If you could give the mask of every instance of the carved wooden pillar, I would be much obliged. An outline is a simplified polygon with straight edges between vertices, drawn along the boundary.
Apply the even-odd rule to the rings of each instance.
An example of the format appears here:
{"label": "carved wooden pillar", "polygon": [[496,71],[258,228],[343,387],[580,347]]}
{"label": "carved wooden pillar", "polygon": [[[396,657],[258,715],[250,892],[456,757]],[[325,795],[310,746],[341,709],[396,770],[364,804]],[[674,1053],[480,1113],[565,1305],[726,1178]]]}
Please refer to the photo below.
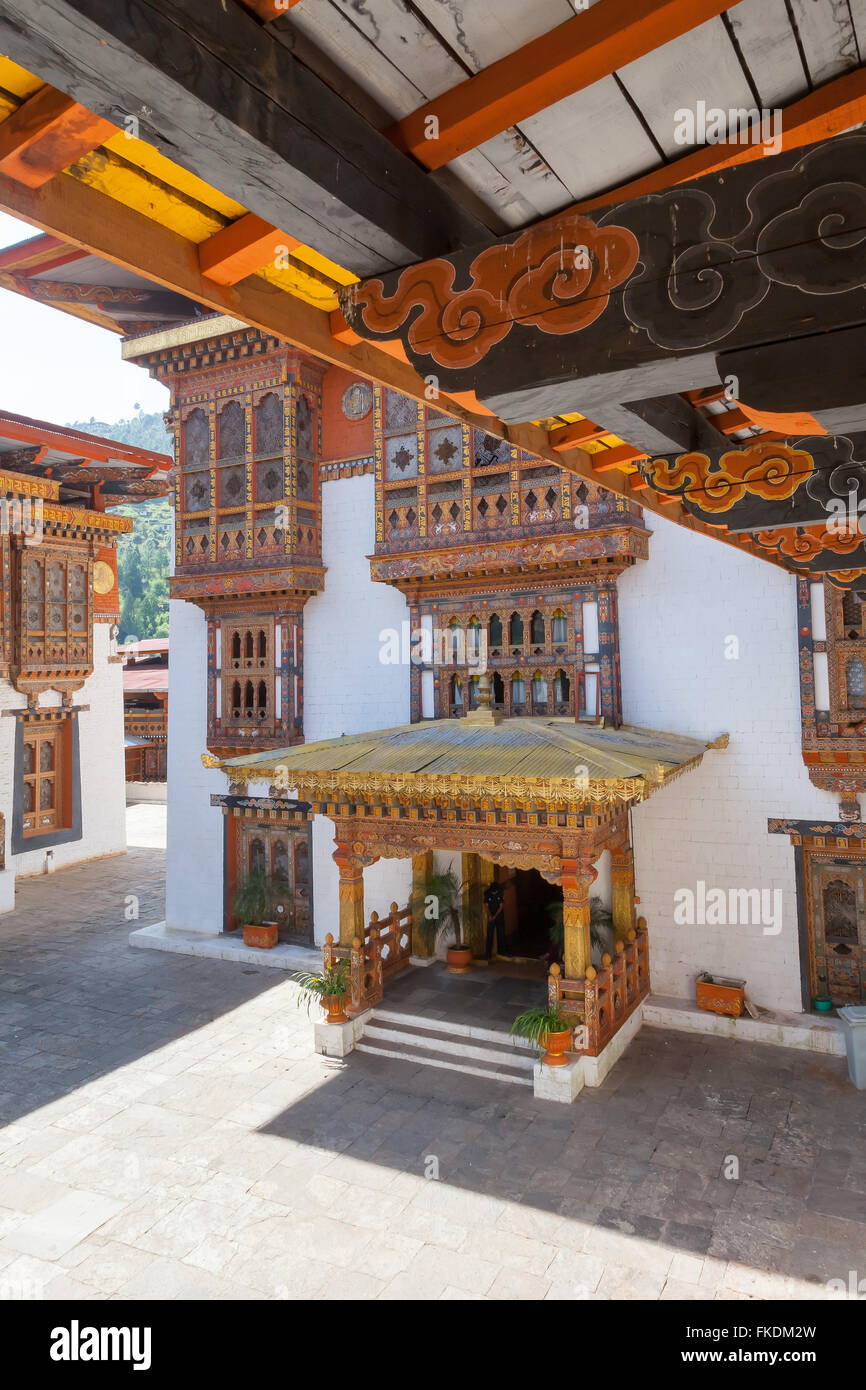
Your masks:
{"label": "carved wooden pillar", "polygon": [[342,946],[351,947],[356,937],[363,943],[365,934],[363,870],[365,859],[352,854],[348,846],[339,845],[333,856],[339,871],[339,941]]}
{"label": "carved wooden pillar", "polygon": [[477,853],[462,853],[463,899],[463,927],[465,944],[470,948],[474,957],[480,957],[484,954],[485,936],[483,893],[486,884],[483,874],[485,866],[489,871],[488,883],[492,877],[494,866],[487,861],[482,861]]}
{"label": "carved wooden pillar", "polygon": [[412,857],[412,955],[421,958],[427,958],[433,954],[433,946],[422,938],[421,925],[424,921],[425,885],[433,867],[433,850],[428,850]]}
{"label": "carved wooden pillar", "polygon": [[635,906],[634,859],[632,847],[628,845],[620,849],[611,850],[611,862],[612,914],[614,931],[616,940],[626,941],[629,933],[635,928]]}
{"label": "carved wooden pillar", "polygon": [[562,867],[564,948],[564,974],[567,979],[577,980],[582,979],[591,963],[590,910],[590,888],[596,877],[596,871],[589,857],[582,856],[568,859],[563,858]]}

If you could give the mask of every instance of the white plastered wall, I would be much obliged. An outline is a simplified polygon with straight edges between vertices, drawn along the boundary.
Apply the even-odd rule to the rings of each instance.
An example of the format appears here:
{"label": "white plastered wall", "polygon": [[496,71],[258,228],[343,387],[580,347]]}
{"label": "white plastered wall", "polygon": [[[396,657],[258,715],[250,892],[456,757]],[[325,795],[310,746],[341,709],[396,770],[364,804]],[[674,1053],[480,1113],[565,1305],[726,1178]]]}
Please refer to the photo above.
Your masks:
{"label": "white plastered wall", "polygon": [[[701,970],[746,979],[748,995],[762,1007],[798,1011],[802,1008],[793,848],[786,836],[767,833],[767,818],[838,819],[836,798],[813,787],[802,762],[795,580],[779,568],[653,515],[649,560],[622,575],[619,601],[624,718],[627,723],[711,740],[726,731],[731,737],[727,750],[706,752],[702,764],[653,795],[633,811],[636,887],[649,932],[653,992],[694,998],[694,978]],[[778,935],[766,933],[762,922],[723,926],[674,924],[675,892],[685,887],[696,893],[699,879],[709,888],[781,890],[782,926]]]}
{"label": "white plastered wall", "polygon": [[213,935],[223,931],[223,817],[220,809],[210,806],[211,793],[226,794],[227,784],[223,773],[203,768],[200,755],[207,749],[207,622],[202,610],[189,603],[173,600],[169,604],[172,681],[167,750],[167,808],[166,927]]}
{"label": "white plastered wall", "polygon": [[[323,485],[323,559],[326,569],[324,591],[308,600],[304,610],[304,725],[306,742],[406,724],[410,718],[409,666],[382,664],[380,632],[393,628],[398,634],[409,615],[407,604],[397,589],[371,580],[369,558],[375,546],[374,478],[368,474],[351,478],[326,481]],[[318,815],[313,823],[313,879],[315,940],[320,944],[328,932],[339,935],[338,870],[331,857],[334,849],[333,821]],[[365,917],[375,910],[382,916],[394,900],[404,907],[411,891],[411,859],[382,859],[364,871]]]}
{"label": "white plastered wall", "polygon": [[[309,600],[304,609],[304,708],[306,742],[409,722],[409,667],[380,664],[380,630],[399,626],[409,616],[405,600],[395,588],[371,582],[368,557],[375,545],[374,481],[371,475],[325,482],[323,486],[323,557],[326,568],[325,591]],[[219,810],[210,806],[210,794],[228,791],[224,774],[201,767],[200,755],[206,748],[206,619],[192,603],[171,602],[172,689],[168,744],[168,832],[166,921],[169,927],[215,934],[223,929],[223,819]],[[338,872],[333,860],[333,821],[318,815],[313,822],[313,895],[315,940],[320,944],[329,930],[338,936]],[[382,860],[365,871],[365,913],[387,911],[392,900],[405,905],[411,886],[411,860]],[[249,785],[250,795],[268,795],[267,783]]]}
{"label": "white plastered wall", "polygon": [[[121,663],[109,663],[109,623],[94,623],[93,644],[94,671],[73,698],[74,705],[89,706],[78,714],[82,813],[82,837],[53,847],[49,857],[44,848],[13,855],[8,851],[11,837],[15,770],[14,755],[16,720],[10,715],[0,718],[0,809],[6,817],[7,849],[7,869],[0,877],[0,912],[14,907],[14,878],[50,871],[90,859],[123,852],[126,848],[122,671]],[[4,680],[0,685],[0,711],[26,708],[27,699]],[[40,708],[60,707],[59,694],[50,691],[40,696]]]}

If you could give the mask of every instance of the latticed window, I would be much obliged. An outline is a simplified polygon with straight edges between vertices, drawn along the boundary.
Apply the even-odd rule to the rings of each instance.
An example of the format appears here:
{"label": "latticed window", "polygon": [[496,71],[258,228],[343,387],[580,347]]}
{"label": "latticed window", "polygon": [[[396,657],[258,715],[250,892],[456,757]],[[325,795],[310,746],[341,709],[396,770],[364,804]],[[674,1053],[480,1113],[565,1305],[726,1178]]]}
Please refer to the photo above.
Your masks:
{"label": "latticed window", "polygon": [[25,728],[22,747],[21,780],[22,832],[28,837],[49,833],[63,826],[63,739],[61,726],[29,726]]}
{"label": "latticed window", "polygon": [[251,723],[269,730],[273,723],[274,657],[274,628],[272,619],[263,617],[246,622],[224,623],[222,631],[223,723],[228,726]]}
{"label": "latticed window", "polygon": [[530,626],[530,641],[533,646],[543,645],[545,641],[545,628],[544,619],[541,613],[537,611],[532,614]]}
{"label": "latticed window", "polygon": [[846,690],[848,706],[854,708],[866,708],[866,669],[862,660],[852,658],[846,664]]}
{"label": "latticed window", "polygon": [[492,648],[500,648],[502,644],[503,635],[501,618],[496,614],[491,614],[489,621],[489,643]]}
{"label": "latticed window", "polygon": [[255,409],[254,416],[255,438],[254,448],[257,455],[282,455],[284,451],[284,414],[282,402],[274,393],[269,392],[261,398]]}
{"label": "latticed window", "polygon": [[244,411],[239,402],[230,400],[219,415],[218,428],[218,459],[227,459],[242,458],[245,453],[245,432]]}
{"label": "latticed window", "polygon": [[524,639],[524,627],[523,622],[519,614],[515,612],[511,616],[509,623],[509,645],[513,647],[522,646]]}
{"label": "latticed window", "polygon": [[552,640],[555,645],[564,645],[567,641],[567,619],[565,614],[562,609],[557,609],[552,616],[552,631],[551,629]]}
{"label": "latticed window", "polygon": [[80,667],[87,662],[90,625],[88,563],[66,554],[55,554],[43,546],[38,555],[26,555],[22,577],[22,605],[20,665],[23,671],[32,666],[59,666]]}

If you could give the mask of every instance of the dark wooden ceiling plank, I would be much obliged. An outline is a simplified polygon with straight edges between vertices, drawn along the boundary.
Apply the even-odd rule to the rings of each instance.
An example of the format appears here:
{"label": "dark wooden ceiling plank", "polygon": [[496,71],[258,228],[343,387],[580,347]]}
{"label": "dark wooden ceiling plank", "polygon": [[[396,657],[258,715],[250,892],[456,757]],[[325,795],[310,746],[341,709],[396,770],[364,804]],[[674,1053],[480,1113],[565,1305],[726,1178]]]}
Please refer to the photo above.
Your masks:
{"label": "dark wooden ceiling plank", "polygon": [[186,0],[182,9],[165,0],[39,0],[4,0],[0,16],[0,51],[122,128],[133,117],[141,134],[174,161],[329,258],[362,275],[476,241],[487,234],[484,225],[464,212],[415,165],[368,124],[237,5],[212,5],[209,0]]}

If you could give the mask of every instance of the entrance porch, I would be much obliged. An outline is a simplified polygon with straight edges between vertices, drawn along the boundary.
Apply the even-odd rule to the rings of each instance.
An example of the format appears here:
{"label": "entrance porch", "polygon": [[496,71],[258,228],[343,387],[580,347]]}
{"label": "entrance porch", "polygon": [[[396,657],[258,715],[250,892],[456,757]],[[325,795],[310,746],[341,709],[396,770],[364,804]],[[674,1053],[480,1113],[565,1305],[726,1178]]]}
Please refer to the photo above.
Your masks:
{"label": "entrance porch", "polygon": [[[323,946],[324,965],[349,960],[351,1023],[317,1027],[317,1047],[340,1056],[371,1037],[392,1005],[393,991],[419,999],[426,987],[414,978],[424,965],[439,992],[424,1000],[415,1027],[441,1041],[457,999],[464,1015],[450,1024],[465,1051],[484,1022],[473,1016],[472,1001],[503,1004],[512,987],[483,986],[475,970],[460,998],[461,981],[443,979],[423,926],[428,883],[438,856],[460,857],[463,938],[477,960],[485,954],[485,889],[502,869],[515,876],[533,871],[562,898],[561,959],[543,961],[535,979],[527,977],[524,1007],[558,1005],[573,1030],[574,1047],[568,1067],[536,1069],[536,1093],[565,1089],[561,1098],[571,1100],[588,1075],[597,1082],[640,1025],[642,1003],[649,991],[649,955],[646,923],[637,920],[629,810],[634,804],[698,763],[709,745],[693,739],[632,728],[585,727],[564,718],[501,719],[483,704],[465,719],[431,721],[227,760],[207,759],[221,768],[236,786],[269,778],[272,796],[290,794],[333,822],[339,887],[337,930],[328,932]],[[409,902],[365,918],[364,869],[388,858],[412,859],[412,888]],[[611,949],[592,955],[590,894],[605,850],[611,856]],[[507,1032],[519,1007],[480,1040],[515,1053]],[[414,965],[411,985],[393,978]]]}

